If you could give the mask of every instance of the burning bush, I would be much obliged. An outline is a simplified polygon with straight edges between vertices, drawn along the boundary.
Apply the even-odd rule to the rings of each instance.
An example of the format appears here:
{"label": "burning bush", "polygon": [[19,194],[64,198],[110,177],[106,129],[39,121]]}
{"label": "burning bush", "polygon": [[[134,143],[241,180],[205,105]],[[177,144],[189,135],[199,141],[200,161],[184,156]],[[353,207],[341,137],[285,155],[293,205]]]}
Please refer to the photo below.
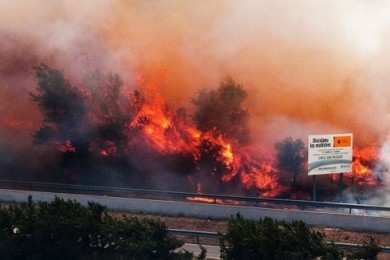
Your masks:
{"label": "burning bush", "polygon": [[304,142],[300,139],[293,140],[290,136],[277,143],[276,142],[275,146],[277,153],[276,158],[277,162],[277,166],[278,166],[280,170],[292,175],[291,178],[291,187],[292,191],[295,187],[299,173],[304,172],[304,164],[306,161],[307,150],[305,148]]}

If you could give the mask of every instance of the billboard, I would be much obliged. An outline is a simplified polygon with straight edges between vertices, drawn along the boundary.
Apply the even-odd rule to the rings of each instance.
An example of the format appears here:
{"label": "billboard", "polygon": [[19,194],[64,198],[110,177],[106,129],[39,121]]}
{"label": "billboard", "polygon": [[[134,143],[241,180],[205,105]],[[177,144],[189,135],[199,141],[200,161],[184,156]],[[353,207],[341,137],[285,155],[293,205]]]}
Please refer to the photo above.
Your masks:
{"label": "billboard", "polygon": [[315,175],[339,173],[346,173],[352,171],[352,154],[353,136],[350,132],[346,134],[339,134],[317,135],[309,135],[308,142],[308,175]]}

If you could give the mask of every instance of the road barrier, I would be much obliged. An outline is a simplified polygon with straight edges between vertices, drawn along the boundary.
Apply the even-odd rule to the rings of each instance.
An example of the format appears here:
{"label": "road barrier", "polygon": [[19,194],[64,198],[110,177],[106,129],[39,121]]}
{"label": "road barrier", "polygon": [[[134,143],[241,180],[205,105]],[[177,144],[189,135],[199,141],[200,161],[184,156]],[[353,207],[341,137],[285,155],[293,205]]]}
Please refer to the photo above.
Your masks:
{"label": "road barrier", "polygon": [[346,213],[352,215],[363,215],[386,216],[390,217],[390,207],[382,206],[347,203],[326,202],[268,198],[250,197],[226,195],[214,194],[209,194],[155,190],[139,189],[120,187],[96,186],[58,183],[36,182],[32,182],[9,180],[0,180],[0,187],[4,185],[9,188],[45,191],[68,193],[82,193],[123,197],[130,197],[160,200],[187,201],[191,198],[199,199],[196,202],[205,202],[214,204],[235,205],[240,204],[243,206],[253,206],[265,208],[289,208],[299,210],[310,210],[334,213]]}

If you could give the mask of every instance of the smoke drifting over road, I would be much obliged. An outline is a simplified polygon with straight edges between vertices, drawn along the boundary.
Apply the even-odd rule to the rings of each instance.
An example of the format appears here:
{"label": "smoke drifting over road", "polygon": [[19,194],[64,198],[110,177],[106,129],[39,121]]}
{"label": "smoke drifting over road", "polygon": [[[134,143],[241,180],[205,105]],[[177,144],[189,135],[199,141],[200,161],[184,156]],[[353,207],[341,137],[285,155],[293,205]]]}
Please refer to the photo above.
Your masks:
{"label": "smoke drifting over road", "polygon": [[[44,163],[40,160],[42,154],[47,154],[46,148],[33,146],[31,136],[41,125],[42,115],[28,93],[35,91],[37,84],[32,67],[43,63],[63,71],[66,78],[74,85],[81,84],[87,74],[96,70],[117,73],[127,87],[135,90],[143,79],[156,83],[157,89],[166,104],[175,108],[184,107],[191,110],[191,101],[202,88],[213,89],[228,75],[244,87],[248,95],[244,105],[248,109],[251,146],[273,151],[274,143],[288,136],[305,140],[309,134],[352,132],[355,138],[354,143],[361,149],[374,145],[379,152],[387,150],[390,126],[389,58],[390,20],[388,16],[390,5],[387,1],[272,1],[75,1],[4,1],[0,2],[0,121],[0,163],[10,172],[32,171],[35,175],[54,164],[55,156]],[[381,160],[388,161],[385,156],[379,155]],[[387,174],[382,174],[381,178],[388,180]]]}

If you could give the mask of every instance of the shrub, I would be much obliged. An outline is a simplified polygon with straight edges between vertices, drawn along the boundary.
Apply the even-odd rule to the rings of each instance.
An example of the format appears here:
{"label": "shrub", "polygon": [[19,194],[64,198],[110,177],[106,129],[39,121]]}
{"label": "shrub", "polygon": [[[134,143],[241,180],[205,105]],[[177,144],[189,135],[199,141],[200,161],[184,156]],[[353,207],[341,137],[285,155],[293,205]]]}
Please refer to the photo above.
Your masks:
{"label": "shrub", "polygon": [[76,201],[55,198],[51,203],[41,202],[35,205],[30,195],[27,203],[23,203],[19,205],[12,205],[0,209],[0,250],[2,259],[127,259],[191,259],[193,255],[187,252],[177,253],[173,251],[182,246],[183,242],[170,234],[163,222],[159,220],[130,218],[115,219],[108,215],[104,207],[95,203],[89,203],[86,208]]}
{"label": "shrub", "polygon": [[276,221],[268,217],[257,221],[244,219],[239,213],[234,217],[229,220],[227,233],[221,238],[220,242],[222,259],[314,259],[319,256],[322,259],[339,259],[342,255],[341,251],[333,244],[329,244],[324,241],[324,234],[320,232],[311,230],[306,224],[301,221],[294,221],[290,224],[283,221]]}

